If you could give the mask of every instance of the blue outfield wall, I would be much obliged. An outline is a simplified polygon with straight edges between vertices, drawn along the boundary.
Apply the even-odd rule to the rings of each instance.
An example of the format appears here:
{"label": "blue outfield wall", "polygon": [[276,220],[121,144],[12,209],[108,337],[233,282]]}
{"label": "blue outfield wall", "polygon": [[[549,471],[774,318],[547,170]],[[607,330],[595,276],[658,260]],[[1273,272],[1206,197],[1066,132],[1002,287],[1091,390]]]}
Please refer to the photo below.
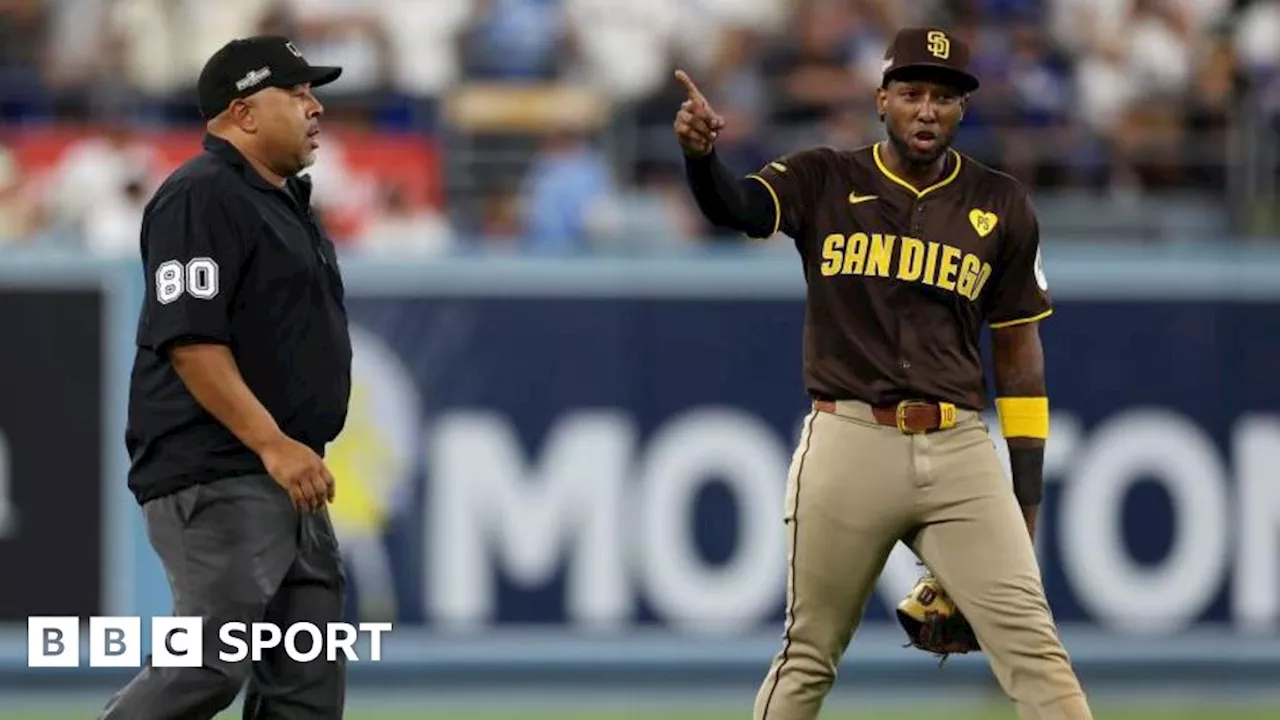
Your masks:
{"label": "blue outfield wall", "polygon": [[[784,253],[746,256],[575,260],[467,258],[417,264],[346,262],[357,367],[350,424],[327,458],[341,485],[333,514],[349,556],[351,619],[394,621],[383,664],[355,670],[380,677],[584,672],[755,677],[778,646],[783,614],[785,551],[780,512],[785,475],[806,403],[800,382],[801,281],[797,262]],[[1051,603],[1072,654],[1086,671],[1113,672],[1131,663],[1144,672],[1280,676],[1280,252],[1216,250],[1174,253],[1116,247],[1045,252],[1057,313],[1042,325],[1055,417],[1048,455],[1049,485],[1038,544]],[[0,555],[22,580],[1,604],[3,668],[25,678],[26,614],[166,615],[169,593],[123,483],[122,412],[141,277],[133,265],[38,258],[0,259],[0,324],[11,387],[72,387],[42,410],[40,392],[0,415]],[[848,660],[870,675],[917,672],[926,660],[902,648],[890,609],[919,573],[915,558],[901,546],[891,559]],[[94,578],[48,592],[36,548],[54,550],[65,575]],[[73,297],[56,317],[41,320],[29,313],[34,293]],[[103,422],[56,435],[53,418],[87,414]],[[66,521],[68,497],[98,509],[97,517]],[[27,356],[14,338],[59,338]],[[62,322],[99,327],[98,336],[63,333]],[[82,353],[101,359],[97,378],[92,363],[67,364]],[[56,470],[43,459],[60,452],[70,459]]]}

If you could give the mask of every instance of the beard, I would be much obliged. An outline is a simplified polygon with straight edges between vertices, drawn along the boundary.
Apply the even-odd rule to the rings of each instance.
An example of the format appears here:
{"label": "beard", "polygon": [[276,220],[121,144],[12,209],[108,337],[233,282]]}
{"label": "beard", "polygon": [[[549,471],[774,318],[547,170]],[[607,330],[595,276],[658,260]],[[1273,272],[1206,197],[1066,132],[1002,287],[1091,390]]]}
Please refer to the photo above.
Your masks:
{"label": "beard", "polygon": [[927,151],[919,151],[913,148],[907,140],[900,135],[886,122],[886,131],[888,139],[899,156],[909,165],[915,167],[925,167],[931,165],[944,155],[951,146],[959,127],[954,128],[945,135],[939,135],[933,147]]}
{"label": "beard", "polygon": [[273,128],[269,140],[271,149],[270,154],[274,158],[273,170],[285,177],[293,176],[305,170],[316,162],[317,149],[312,147],[312,139],[308,134],[307,126],[298,126],[294,123],[282,124]]}

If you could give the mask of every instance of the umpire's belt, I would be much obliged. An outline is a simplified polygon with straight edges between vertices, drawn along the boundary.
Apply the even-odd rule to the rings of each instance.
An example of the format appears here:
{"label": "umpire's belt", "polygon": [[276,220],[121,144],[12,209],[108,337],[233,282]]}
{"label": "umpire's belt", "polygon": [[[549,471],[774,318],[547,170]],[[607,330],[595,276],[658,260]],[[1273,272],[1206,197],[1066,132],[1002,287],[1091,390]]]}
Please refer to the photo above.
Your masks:
{"label": "umpire's belt", "polygon": [[[871,415],[878,424],[895,428],[905,434],[920,434],[950,429],[956,426],[958,419],[957,407],[952,403],[915,400],[905,400],[894,405],[884,406],[871,406]],[[816,399],[813,404],[815,409],[835,414],[837,409],[834,401],[823,399]]]}

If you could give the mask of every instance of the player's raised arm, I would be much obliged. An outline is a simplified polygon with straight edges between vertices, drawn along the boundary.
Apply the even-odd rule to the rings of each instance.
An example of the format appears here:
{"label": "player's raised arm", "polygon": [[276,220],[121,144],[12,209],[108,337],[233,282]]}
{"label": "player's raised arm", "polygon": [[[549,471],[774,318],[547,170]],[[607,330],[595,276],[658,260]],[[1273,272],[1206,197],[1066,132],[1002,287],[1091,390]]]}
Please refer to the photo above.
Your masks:
{"label": "player's raised arm", "polygon": [[715,154],[715,142],[725,123],[693,81],[684,71],[676,70],[676,77],[684,87],[687,95],[674,120],[674,131],[685,156],[686,176],[697,204],[704,216],[715,225],[736,230],[754,238],[768,238],[778,230],[777,204],[764,184],[735,173]]}

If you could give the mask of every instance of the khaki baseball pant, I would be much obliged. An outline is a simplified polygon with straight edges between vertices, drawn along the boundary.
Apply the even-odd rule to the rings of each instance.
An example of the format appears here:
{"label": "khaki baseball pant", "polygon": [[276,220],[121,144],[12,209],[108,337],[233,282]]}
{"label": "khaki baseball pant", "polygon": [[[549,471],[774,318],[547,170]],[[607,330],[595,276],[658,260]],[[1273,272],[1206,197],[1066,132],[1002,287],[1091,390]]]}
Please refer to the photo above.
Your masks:
{"label": "khaki baseball pant", "polygon": [[810,720],[817,717],[893,545],[901,539],[928,566],[973,626],[997,680],[1023,720],[1092,720],[1088,704],[1056,630],[1042,587],[1038,563],[1023,518],[987,428],[977,413],[961,410],[956,428],[912,436],[876,423],[868,404],[841,400],[833,413],[815,410],[807,416],[788,476],[785,510],[789,565],[784,639],[755,700],[754,720]]}

